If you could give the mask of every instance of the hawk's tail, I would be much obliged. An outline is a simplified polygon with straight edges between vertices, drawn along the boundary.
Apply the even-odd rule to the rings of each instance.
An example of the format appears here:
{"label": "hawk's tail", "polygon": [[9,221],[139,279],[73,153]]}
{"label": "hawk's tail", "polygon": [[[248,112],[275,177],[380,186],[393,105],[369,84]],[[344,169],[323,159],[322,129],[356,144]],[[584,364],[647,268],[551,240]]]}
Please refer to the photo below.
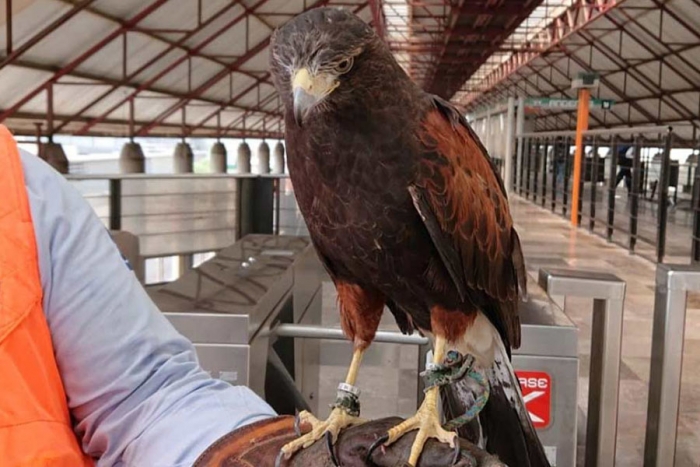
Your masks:
{"label": "hawk's tail", "polygon": [[[526,409],[518,381],[502,341],[498,337],[493,367],[486,371],[490,386],[490,396],[486,405],[477,418],[458,429],[459,435],[500,458],[508,467],[551,467]],[[466,412],[475,399],[473,380],[464,379],[442,387],[442,400],[445,419],[450,420]]]}

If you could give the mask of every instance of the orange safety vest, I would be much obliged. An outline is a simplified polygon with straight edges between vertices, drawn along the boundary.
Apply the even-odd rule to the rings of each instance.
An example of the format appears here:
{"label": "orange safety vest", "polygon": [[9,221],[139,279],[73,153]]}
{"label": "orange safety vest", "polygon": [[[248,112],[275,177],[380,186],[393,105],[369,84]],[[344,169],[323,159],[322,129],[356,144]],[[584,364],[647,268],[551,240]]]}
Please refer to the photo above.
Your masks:
{"label": "orange safety vest", "polygon": [[81,451],[72,427],[64,389],[53,351],[52,340],[42,307],[42,291],[34,232],[20,158],[16,143],[8,129],[0,125],[0,466],[8,467],[84,467],[93,465],[93,461]]}

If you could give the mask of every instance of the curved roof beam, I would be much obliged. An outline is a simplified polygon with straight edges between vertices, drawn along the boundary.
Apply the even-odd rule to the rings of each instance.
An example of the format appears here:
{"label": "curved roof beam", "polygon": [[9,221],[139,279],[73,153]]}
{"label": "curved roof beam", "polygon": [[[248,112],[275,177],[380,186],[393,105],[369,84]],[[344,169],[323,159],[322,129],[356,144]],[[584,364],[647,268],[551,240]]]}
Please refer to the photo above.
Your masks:
{"label": "curved roof beam", "polygon": [[[163,112],[150,123],[142,127],[136,132],[136,136],[145,136],[154,128],[176,112],[184,107],[192,100],[196,99],[204,92],[210,88],[233,71],[235,71],[266,48],[269,44],[271,37],[269,34],[268,37],[251,48],[242,56],[229,65],[225,69],[211,77],[196,89],[189,93],[187,97],[181,100]],[[328,0],[317,0],[310,5],[306,5],[303,11],[307,11],[314,8],[325,5],[330,2]],[[255,4],[264,3],[265,0]],[[366,6],[366,2],[362,7]]]}
{"label": "curved roof beam", "polygon": [[[113,112],[123,105],[137,97],[141,92],[149,90],[151,86],[181,64],[188,60],[189,55],[185,55],[175,60],[157,74],[138,86],[133,92],[118,101],[99,116],[93,119],[82,127],[76,134],[85,134],[94,126],[102,122]],[[200,51],[224,33],[246,18],[248,13],[244,12],[233,19],[213,33],[191,50],[196,52]],[[251,9],[255,10],[264,4],[266,0],[258,0]],[[228,75],[231,71],[231,64],[227,64],[223,71],[225,71],[224,75]],[[140,68],[144,69],[152,65],[152,63],[148,63]],[[211,21],[215,20],[217,15],[210,18]]]}
{"label": "curved roof beam", "polygon": [[[30,49],[71,19],[80,12],[89,6],[97,0],[84,0],[77,4],[72,4],[72,9],[65,13],[28,40],[15,50],[11,50],[12,45],[12,40],[11,27],[8,27],[8,39],[7,44],[9,49],[6,57],[0,61],[0,69],[15,62],[20,57]],[[12,23],[12,18],[7,18],[8,26]]]}
{"label": "curved roof beam", "polygon": [[509,76],[536,58],[553,50],[566,38],[577,32],[596,19],[604,15],[610,10],[621,4],[626,0],[598,0],[594,3],[590,3],[586,0],[578,0],[556,18],[529,42],[540,45],[540,51],[536,52],[529,49],[514,52],[509,59],[505,61],[486,76],[483,81],[485,87],[477,92],[470,92],[465,99],[461,101],[461,105],[468,106],[481,95],[488,93]]}
{"label": "curved roof beam", "polygon": [[37,95],[54,83],[60,78],[70,73],[96,52],[103,48],[126,31],[130,30],[170,0],[154,0],[154,1],[105,37],[55,73],[47,80],[26,95],[17,102],[0,114],[0,122],[4,121]]}

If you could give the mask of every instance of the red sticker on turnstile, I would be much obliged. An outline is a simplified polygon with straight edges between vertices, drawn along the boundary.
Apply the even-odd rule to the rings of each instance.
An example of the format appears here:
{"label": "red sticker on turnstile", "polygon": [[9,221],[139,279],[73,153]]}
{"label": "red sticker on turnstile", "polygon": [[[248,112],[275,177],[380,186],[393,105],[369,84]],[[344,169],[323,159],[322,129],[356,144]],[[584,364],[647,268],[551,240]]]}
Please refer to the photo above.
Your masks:
{"label": "red sticker on turnstile", "polygon": [[547,373],[535,371],[516,371],[521,388],[526,407],[535,428],[545,428],[549,426],[551,419],[551,378]]}

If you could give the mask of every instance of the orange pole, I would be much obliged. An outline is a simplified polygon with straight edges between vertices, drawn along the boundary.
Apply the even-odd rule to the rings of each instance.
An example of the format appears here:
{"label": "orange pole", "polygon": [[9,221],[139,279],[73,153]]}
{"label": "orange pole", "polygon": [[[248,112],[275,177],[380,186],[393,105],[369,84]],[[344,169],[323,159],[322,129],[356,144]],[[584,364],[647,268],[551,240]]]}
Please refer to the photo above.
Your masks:
{"label": "orange pole", "polygon": [[571,222],[573,226],[578,226],[578,218],[579,200],[581,195],[580,190],[581,173],[583,152],[583,133],[588,129],[590,94],[590,90],[586,88],[580,88],[578,95],[577,126],[576,130],[574,166],[571,212]]}

